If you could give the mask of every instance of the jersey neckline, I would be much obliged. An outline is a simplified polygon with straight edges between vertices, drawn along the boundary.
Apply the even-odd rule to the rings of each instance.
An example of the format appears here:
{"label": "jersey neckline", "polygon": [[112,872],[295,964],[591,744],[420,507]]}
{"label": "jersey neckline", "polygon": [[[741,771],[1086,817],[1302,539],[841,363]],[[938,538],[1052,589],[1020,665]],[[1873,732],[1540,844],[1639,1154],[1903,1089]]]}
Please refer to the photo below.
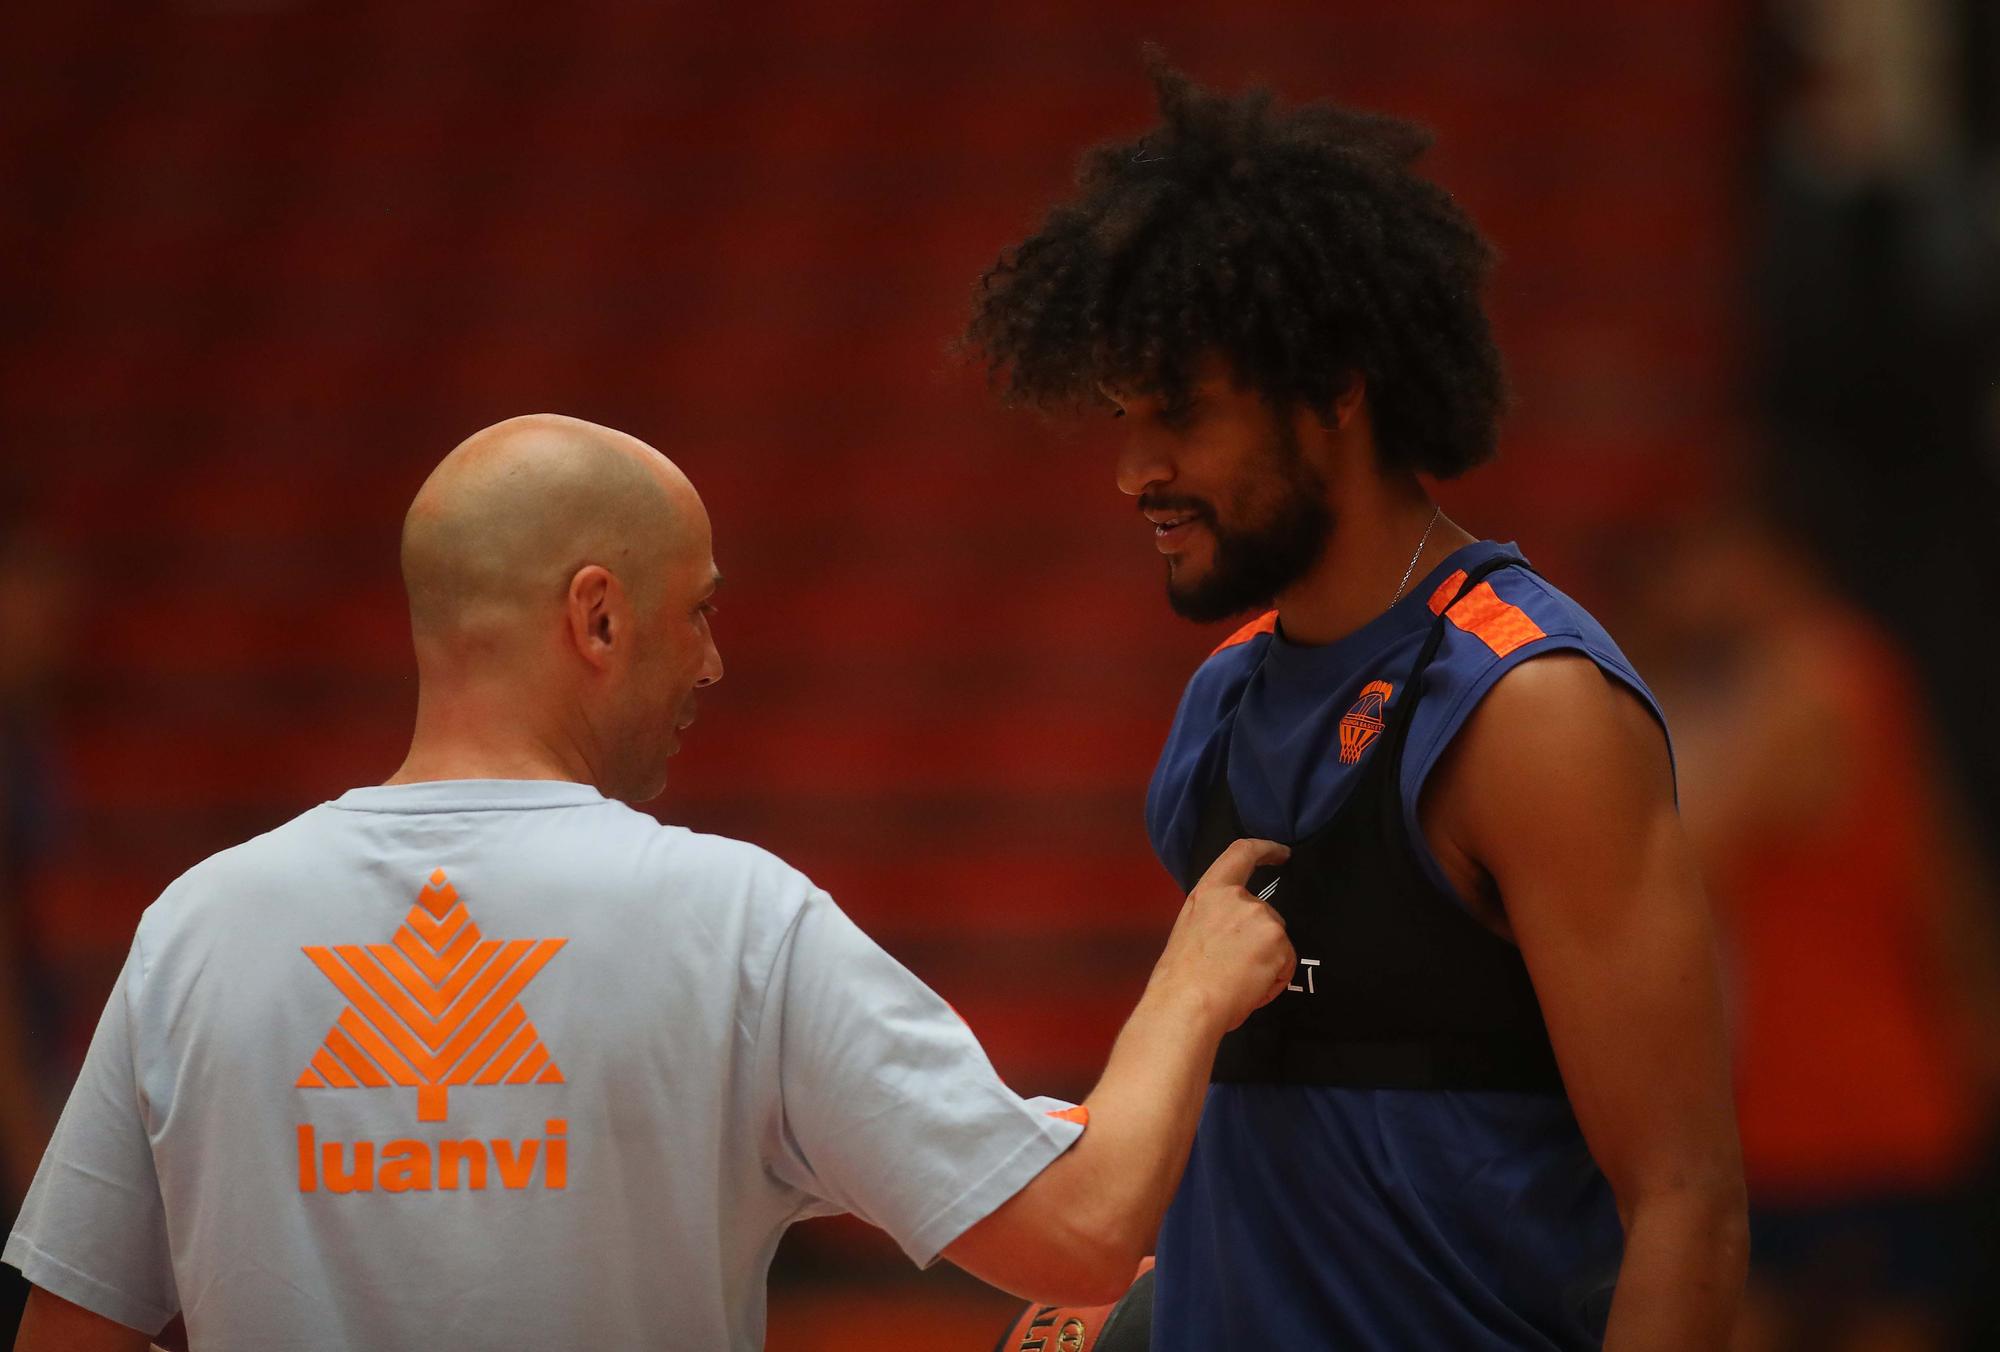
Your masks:
{"label": "jersey neckline", "polygon": [[1323,684],[1329,677],[1343,677],[1398,639],[1427,628],[1435,618],[1428,603],[1437,589],[1456,571],[1468,571],[1495,556],[1522,557],[1514,544],[1478,539],[1457,549],[1411,586],[1397,602],[1354,631],[1329,643],[1312,645],[1295,643],[1285,636],[1281,622],[1273,632],[1261,662],[1267,678]]}
{"label": "jersey neckline", "polygon": [[365,786],[348,790],[328,805],[341,810],[394,813],[422,813],[519,810],[594,805],[608,801],[591,785],[562,780],[475,779],[418,782],[405,784]]}

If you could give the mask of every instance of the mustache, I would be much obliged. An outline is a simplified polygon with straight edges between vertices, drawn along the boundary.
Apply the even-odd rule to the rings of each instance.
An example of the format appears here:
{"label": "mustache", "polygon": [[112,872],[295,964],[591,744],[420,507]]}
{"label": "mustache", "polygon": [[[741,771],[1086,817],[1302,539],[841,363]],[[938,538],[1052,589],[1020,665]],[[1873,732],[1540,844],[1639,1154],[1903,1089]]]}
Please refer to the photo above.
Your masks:
{"label": "mustache", "polygon": [[1190,496],[1148,492],[1141,495],[1136,504],[1137,510],[1142,513],[1153,511],[1168,512],[1188,512],[1210,521],[1214,521],[1214,508],[1204,500]]}

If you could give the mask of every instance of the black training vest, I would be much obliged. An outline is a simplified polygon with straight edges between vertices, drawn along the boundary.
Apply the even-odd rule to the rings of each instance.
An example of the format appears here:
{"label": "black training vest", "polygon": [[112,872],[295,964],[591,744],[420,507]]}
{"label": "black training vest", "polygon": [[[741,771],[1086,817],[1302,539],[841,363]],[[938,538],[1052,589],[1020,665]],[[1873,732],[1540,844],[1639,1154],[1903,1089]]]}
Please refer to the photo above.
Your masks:
{"label": "black training vest", "polygon": [[[1221,1042],[1211,1077],[1216,1082],[1305,1084],[1357,1088],[1440,1090],[1524,1090],[1562,1093],[1563,1087],[1538,1001],[1518,949],[1480,924],[1421,872],[1403,820],[1399,774],[1410,726],[1448,620],[1440,612],[1402,685],[1391,694],[1385,725],[1341,808],[1326,825],[1292,847],[1286,864],[1253,875],[1251,891],[1279,881],[1271,902],[1283,917],[1301,964],[1290,988],[1254,1014]],[[1198,875],[1244,830],[1228,781],[1225,748],[1198,823],[1192,865]],[[1454,605],[1491,572],[1522,562],[1503,556],[1474,568],[1452,601]]]}

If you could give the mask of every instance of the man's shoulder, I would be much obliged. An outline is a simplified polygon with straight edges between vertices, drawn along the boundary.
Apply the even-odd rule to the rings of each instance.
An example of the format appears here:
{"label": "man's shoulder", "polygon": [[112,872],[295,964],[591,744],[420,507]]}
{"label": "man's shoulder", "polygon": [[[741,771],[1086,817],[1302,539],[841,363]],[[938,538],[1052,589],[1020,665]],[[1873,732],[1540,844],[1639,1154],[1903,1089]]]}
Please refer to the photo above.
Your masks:
{"label": "man's shoulder", "polygon": [[799,898],[816,889],[810,878],[786,860],[762,846],[733,837],[695,831],[654,821],[641,813],[633,813],[661,834],[655,839],[661,850],[660,865],[679,879],[702,879],[718,890],[741,889],[748,900],[777,897]]}
{"label": "man's shoulder", "polygon": [[1225,667],[1238,663],[1254,663],[1257,653],[1263,648],[1259,640],[1275,634],[1280,613],[1275,609],[1270,609],[1241,625],[1212,650],[1205,665],[1218,664]]}
{"label": "man's shoulder", "polygon": [[237,893],[279,882],[309,862],[326,824],[331,805],[324,802],[271,829],[205,857],[175,877],[147,913],[173,913],[199,904],[204,898]]}
{"label": "man's shoulder", "polygon": [[1275,632],[1276,614],[1275,610],[1244,626],[1209,654],[1187,678],[1173,721],[1161,753],[1161,773],[1171,764],[1191,769],[1189,757],[1197,755],[1216,729],[1228,720],[1249,685]]}
{"label": "man's shoulder", "polygon": [[1613,699],[1656,729],[1665,723],[1653,694],[1613,638],[1587,609],[1538,573],[1517,566],[1494,571],[1463,596],[1464,574],[1446,577],[1429,599],[1431,611],[1448,615],[1444,638],[1427,675],[1427,693],[1409,751],[1419,784],[1440,755],[1476,717],[1491,737],[1493,726],[1519,720],[1527,731],[1545,724],[1579,725],[1608,689],[1630,697]]}
{"label": "man's shoulder", "polygon": [[1565,652],[1580,653],[1625,684],[1644,690],[1634,667],[1609,633],[1590,611],[1543,576],[1524,567],[1497,569],[1461,595],[1466,576],[1461,570],[1445,578],[1427,599],[1430,611],[1447,615],[1444,637],[1433,665],[1435,686],[1459,686],[1474,696],[1528,664],[1530,659]]}
{"label": "man's shoulder", "polygon": [[[587,865],[589,890],[602,898],[625,893],[638,903],[672,899],[757,913],[774,909],[789,916],[813,889],[811,880],[776,854],[750,842],[667,823],[620,802],[593,803],[589,828],[568,836],[557,850],[545,838],[508,865],[519,876],[575,881],[573,865]],[[352,869],[369,870],[372,861],[357,856],[337,806],[324,802],[275,828],[207,857],[177,877],[146,910],[139,926],[142,940],[189,926],[230,920],[236,911],[323,887],[327,879]]]}
{"label": "man's shoulder", "polygon": [[1540,575],[1520,566],[1496,570],[1466,591],[1467,572],[1458,569],[1442,579],[1427,600],[1433,615],[1444,614],[1448,620],[1440,653],[1446,662],[1488,662],[1505,659],[1527,646],[1551,639],[1592,640],[1603,631],[1583,607]]}
{"label": "man's shoulder", "polygon": [[1274,608],[1243,624],[1209,652],[1190,675],[1187,686],[1189,693],[1217,694],[1241,688],[1256,670],[1276,632],[1278,613]]}

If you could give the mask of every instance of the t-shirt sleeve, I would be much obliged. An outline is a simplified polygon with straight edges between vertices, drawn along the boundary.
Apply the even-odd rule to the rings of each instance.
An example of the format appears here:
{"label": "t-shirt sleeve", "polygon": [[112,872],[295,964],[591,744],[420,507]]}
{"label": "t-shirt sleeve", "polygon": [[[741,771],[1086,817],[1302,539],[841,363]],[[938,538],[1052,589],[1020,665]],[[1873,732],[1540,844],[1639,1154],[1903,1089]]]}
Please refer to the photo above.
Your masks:
{"label": "t-shirt sleeve", "polygon": [[83,1066],[2,1256],[35,1285],[116,1322],[149,1334],[158,1332],[181,1308],[171,1265],[164,1210],[137,1085],[131,1018],[143,979],[143,964],[135,943],[101,1017]]}
{"label": "t-shirt sleeve", "polygon": [[1079,1137],[1081,1125],[1050,1115],[1045,1104],[1027,1102],[1003,1085],[971,1031],[944,1001],[867,937],[823,892],[813,891],[799,911],[774,966],[762,1021],[763,1037],[776,1039],[780,1108],[765,1158],[774,1175],[817,1200],[860,1216],[888,1232],[916,1263],[927,1266],[952,1241],[1020,1190]]}

